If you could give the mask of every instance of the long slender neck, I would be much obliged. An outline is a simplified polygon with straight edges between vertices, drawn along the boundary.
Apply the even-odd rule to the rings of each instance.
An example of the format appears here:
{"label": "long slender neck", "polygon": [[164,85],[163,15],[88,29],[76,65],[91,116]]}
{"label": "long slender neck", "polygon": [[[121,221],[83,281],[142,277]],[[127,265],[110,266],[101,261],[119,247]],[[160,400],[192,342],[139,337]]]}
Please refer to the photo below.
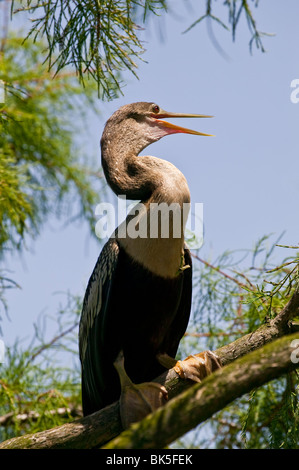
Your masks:
{"label": "long slender neck", "polygon": [[104,150],[102,148],[102,165],[105,175],[107,181],[114,193],[118,195],[124,195],[129,199],[146,201],[155,190],[158,183],[156,178],[158,175],[154,174],[142,161],[138,161],[138,157],[131,153],[127,153],[123,150],[111,149],[109,147]]}
{"label": "long slender neck", "polygon": [[129,147],[129,149],[108,143],[108,145],[102,145],[102,164],[106,179],[112,190],[118,195],[125,195],[128,199],[155,202],[166,202],[170,204],[177,201],[180,205],[190,202],[190,195],[188,186],[184,176],[174,165],[167,161],[151,156],[137,156]]}
{"label": "long slender neck", "polygon": [[[106,178],[113,191],[118,195],[126,195],[128,199],[139,200],[143,203],[143,208],[135,218],[129,215],[123,225],[118,228],[117,236],[121,245],[133,258],[154,273],[164,277],[175,277],[182,266],[182,259],[184,244],[184,230],[188,211],[181,211],[185,203],[190,203],[190,193],[185,177],[176,167],[169,162],[155,157],[147,156],[137,156],[130,145],[124,146],[124,142],[102,139],[102,163]],[[178,236],[173,227],[174,212],[170,211],[166,214],[169,229],[168,236],[163,236],[162,229],[161,214],[158,224],[156,236],[151,237],[153,225],[150,212],[154,203],[155,209],[164,202],[169,207],[175,203],[175,211],[179,206],[179,221],[177,225],[180,231]],[[130,236],[127,230],[133,219],[134,228],[146,227],[146,236],[135,236]],[[126,227],[126,237],[119,236],[120,228]],[[140,151],[147,145],[143,145],[136,151]]]}

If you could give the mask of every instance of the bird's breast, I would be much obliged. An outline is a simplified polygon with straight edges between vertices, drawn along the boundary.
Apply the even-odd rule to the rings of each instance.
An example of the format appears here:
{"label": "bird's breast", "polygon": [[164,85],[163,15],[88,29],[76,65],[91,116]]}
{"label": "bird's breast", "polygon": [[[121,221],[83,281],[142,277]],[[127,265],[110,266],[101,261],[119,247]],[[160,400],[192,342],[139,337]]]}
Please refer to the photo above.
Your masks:
{"label": "bird's breast", "polygon": [[177,202],[166,203],[165,201],[159,202],[150,200],[145,203],[138,203],[132,210],[124,222],[117,229],[117,238],[120,245],[132,258],[154,274],[166,278],[175,278],[179,273],[183,265],[184,239],[184,230],[189,211],[189,203],[185,203],[181,204]]}

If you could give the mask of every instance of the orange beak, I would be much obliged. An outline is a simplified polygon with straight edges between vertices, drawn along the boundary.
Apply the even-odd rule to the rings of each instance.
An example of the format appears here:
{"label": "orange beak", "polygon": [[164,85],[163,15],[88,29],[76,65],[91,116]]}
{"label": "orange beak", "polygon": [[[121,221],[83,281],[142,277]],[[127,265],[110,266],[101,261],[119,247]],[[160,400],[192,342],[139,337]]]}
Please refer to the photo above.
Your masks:
{"label": "orange beak", "polygon": [[210,115],[194,114],[177,113],[167,112],[163,110],[160,110],[159,113],[155,114],[154,113],[150,116],[153,118],[163,127],[169,129],[169,133],[182,133],[198,135],[205,136],[212,136],[214,135],[204,133],[179,126],[173,124],[158,118],[209,118],[214,117]]}

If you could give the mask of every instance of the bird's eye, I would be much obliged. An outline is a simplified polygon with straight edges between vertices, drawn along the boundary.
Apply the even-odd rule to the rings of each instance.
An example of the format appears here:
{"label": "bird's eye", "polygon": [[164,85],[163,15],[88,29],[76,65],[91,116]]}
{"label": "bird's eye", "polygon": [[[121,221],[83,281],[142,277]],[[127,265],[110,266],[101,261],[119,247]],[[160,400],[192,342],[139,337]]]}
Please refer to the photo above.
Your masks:
{"label": "bird's eye", "polygon": [[159,106],[157,105],[153,105],[153,109],[154,113],[158,113],[160,110]]}

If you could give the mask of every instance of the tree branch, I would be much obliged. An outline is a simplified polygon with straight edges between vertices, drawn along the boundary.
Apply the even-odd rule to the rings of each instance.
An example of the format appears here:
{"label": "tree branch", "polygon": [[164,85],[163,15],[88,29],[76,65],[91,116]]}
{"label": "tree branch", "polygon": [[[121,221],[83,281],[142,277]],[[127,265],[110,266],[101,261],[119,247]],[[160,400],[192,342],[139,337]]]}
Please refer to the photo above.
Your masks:
{"label": "tree branch", "polygon": [[109,449],[138,449],[142,448],[155,449],[161,449],[209,418],[234,400],[246,393],[298,367],[299,363],[291,360],[293,349],[290,343],[299,336],[295,334],[279,339],[237,360],[223,368],[218,370],[203,380],[201,384],[196,384],[138,423],[133,424],[129,429],[125,431],[118,437],[108,443],[104,448]]}
{"label": "tree branch", "polygon": [[[10,412],[4,415],[0,416],[0,426],[7,426],[14,422],[23,423],[31,420],[35,421],[41,418],[41,414],[33,410],[25,413],[20,413],[16,415],[14,412]],[[81,407],[77,409],[74,405],[73,407],[60,407],[56,409],[48,410],[46,414],[58,416],[62,416],[66,417],[71,415],[73,418],[82,416],[82,411]]]}
{"label": "tree branch", "polygon": [[[136,445],[136,439],[132,436],[134,431],[139,435],[143,432],[143,441],[150,446],[162,445],[159,439],[165,434],[164,446],[186,432],[186,427],[191,428],[205,420],[228,403],[255,387],[263,384],[299,366],[291,361],[291,341],[296,338],[296,334],[290,335],[267,346],[263,346],[278,338],[282,337],[290,332],[289,325],[291,318],[299,314],[299,288],[297,287],[289,302],[275,318],[259,327],[256,331],[244,336],[229,344],[214,351],[220,358],[225,367],[208,377],[200,385],[195,385],[190,381],[181,379],[172,368],[154,380],[166,386],[170,400],[184,391],[184,395],[172,400],[164,407],[123,433],[123,435],[107,445],[111,446]],[[10,439],[0,444],[0,448],[87,448],[100,447],[113,439],[122,432],[119,413],[119,404],[116,402],[91,415],[52,429],[33,434]],[[176,424],[182,421],[182,416],[188,416],[188,423]],[[153,417],[153,425],[149,426],[149,421]],[[181,408],[188,411],[180,412]],[[251,352],[247,357],[241,357]]]}

